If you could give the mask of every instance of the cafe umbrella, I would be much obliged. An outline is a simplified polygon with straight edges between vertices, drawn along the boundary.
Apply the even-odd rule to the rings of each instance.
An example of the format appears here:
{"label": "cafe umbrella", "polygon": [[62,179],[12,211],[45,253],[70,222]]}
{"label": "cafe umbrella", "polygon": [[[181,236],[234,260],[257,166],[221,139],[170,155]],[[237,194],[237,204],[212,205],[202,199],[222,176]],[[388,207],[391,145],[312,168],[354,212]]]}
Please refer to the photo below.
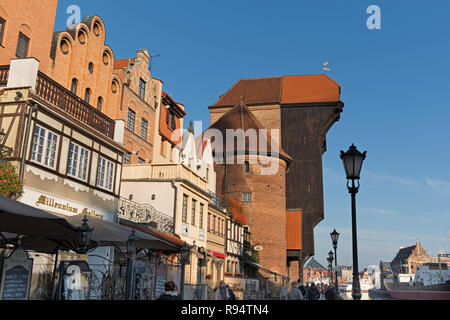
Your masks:
{"label": "cafe umbrella", "polygon": [[0,234],[2,245],[8,244],[15,245],[19,245],[15,240],[19,241],[22,248],[29,250],[41,251],[47,253],[54,253],[58,248],[70,249],[76,251],[78,250],[77,240],[78,234],[78,228],[67,221],[66,219],[8,198],[0,196]]}

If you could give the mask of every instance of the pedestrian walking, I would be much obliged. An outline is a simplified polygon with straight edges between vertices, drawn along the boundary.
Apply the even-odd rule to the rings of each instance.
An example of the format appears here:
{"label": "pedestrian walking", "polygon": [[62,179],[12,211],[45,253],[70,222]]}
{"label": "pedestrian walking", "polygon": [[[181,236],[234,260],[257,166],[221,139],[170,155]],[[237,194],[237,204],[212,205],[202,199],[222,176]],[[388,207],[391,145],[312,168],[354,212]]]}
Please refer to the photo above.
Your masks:
{"label": "pedestrian walking", "polygon": [[328,300],[336,300],[334,286],[330,285],[329,285],[325,293],[325,299]]}
{"label": "pedestrian walking", "polygon": [[286,282],[281,289],[280,296],[280,300],[288,300],[289,289],[289,285],[288,282]]}
{"label": "pedestrian walking", "polygon": [[175,284],[173,281],[169,281],[164,284],[165,289],[165,293],[160,296],[157,300],[181,300],[179,293]]}
{"label": "pedestrian walking", "polygon": [[298,282],[299,286],[298,286],[304,298],[304,300],[307,300],[308,297],[307,296],[306,290],[304,286],[300,280],[296,281]]}
{"label": "pedestrian walking", "polygon": [[291,289],[288,294],[288,300],[304,300],[303,296],[301,292],[298,288],[298,284],[295,280],[291,285]]}
{"label": "pedestrian walking", "polygon": [[222,282],[221,280],[217,289],[216,288],[215,299],[218,300],[230,300],[230,293],[225,282],[222,279]]}
{"label": "pedestrian walking", "polygon": [[309,296],[309,300],[318,300],[320,298],[320,294],[317,288],[314,283],[312,283],[310,288],[308,298]]}
{"label": "pedestrian walking", "polygon": [[234,293],[233,291],[227,283],[226,287],[228,291],[230,297],[229,300],[237,300],[237,298]]}

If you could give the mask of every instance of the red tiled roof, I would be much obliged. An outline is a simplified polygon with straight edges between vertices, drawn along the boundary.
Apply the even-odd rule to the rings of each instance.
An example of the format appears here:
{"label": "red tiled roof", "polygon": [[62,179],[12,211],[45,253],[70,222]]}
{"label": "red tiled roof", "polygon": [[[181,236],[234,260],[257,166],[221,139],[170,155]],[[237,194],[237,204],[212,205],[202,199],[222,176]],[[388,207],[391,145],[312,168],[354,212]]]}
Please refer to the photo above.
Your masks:
{"label": "red tiled roof", "polygon": [[281,93],[282,77],[272,77],[270,78],[246,79],[242,79],[235,83],[232,88],[225,93],[213,106],[233,106],[239,103],[242,96],[247,105],[250,105],[262,103],[279,103],[281,99]]}
{"label": "red tiled roof", "polygon": [[114,68],[116,69],[123,68],[127,68],[129,66],[129,62],[132,61],[136,60],[134,59],[123,59],[119,60],[115,60],[114,63]]}
{"label": "red tiled roof", "polygon": [[318,102],[333,102],[340,101],[340,87],[334,80],[323,74],[319,74],[317,75],[309,75],[287,76],[283,76],[282,95],[281,104],[311,103]]}
{"label": "red tiled roof", "polygon": [[[264,141],[260,141],[261,136],[258,133],[260,129],[265,129],[248,109],[244,102],[240,102],[229,111],[222,116],[218,121],[211,125],[209,129],[216,129],[222,132],[224,138],[227,136],[227,130],[230,129],[236,130],[241,129],[245,132],[250,129],[257,131],[257,141],[256,150],[251,150],[252,145],[250,143],[249,139],[245,139],[245,150],[236,150],[239,145],[235,145],[231,151],[240,152],[244,151],[250,154],[259,153],[259,146],[267,146],[267,152],[271,152],[272,148],[272,139],[269,131],[267,131],[267,137]],[[279,154],[287,160],[291,162],[292,158],[279,146],[274,146],[274,150],[279,150]],[[226,151],[227,146],[226,142],[222,147]],[[213,150],[216,152],[221,152],[221,150]]]}
{"label": "red tiled roof", "polygon": [[229,107],[239,103],[241,96],[245,101],[247,105],[270,104],[290,104],[303,103],[326,102],[333,102],[340,101],[340,85],[325,74],[317,74],[315,75],[300,75],[273,77],[266,78],[242,79],[235,83],[212,107]]}

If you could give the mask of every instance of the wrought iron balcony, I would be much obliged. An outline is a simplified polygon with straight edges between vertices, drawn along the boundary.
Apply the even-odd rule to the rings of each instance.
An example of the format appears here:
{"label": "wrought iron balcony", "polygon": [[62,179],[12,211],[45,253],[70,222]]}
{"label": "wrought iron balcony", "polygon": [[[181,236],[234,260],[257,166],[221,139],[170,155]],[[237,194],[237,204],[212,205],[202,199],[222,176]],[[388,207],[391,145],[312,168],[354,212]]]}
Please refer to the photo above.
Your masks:
{"label": "wrought iron balcony", "polygon": [[119,202],[119,207],[118,214],[119,218],[141,224],[144,224],[163,232],[172,233],[174,232],[174,218],[167,215],[156,210],[155,208],[148,204],[139,204],[135,202],[122,198],[121,198]]}
{"label": "wrought iron balcony", "polygon": [[[111,119],[61,85],[39,71],[37,77],[35,90],[35,94],[46,101],[54,105],[68,114],[88,125],[103,134],[112,139],[114,138],[115,121]],[[9,71],[9,66],[0,66],[0,86],[3,86],[7,84]]]}

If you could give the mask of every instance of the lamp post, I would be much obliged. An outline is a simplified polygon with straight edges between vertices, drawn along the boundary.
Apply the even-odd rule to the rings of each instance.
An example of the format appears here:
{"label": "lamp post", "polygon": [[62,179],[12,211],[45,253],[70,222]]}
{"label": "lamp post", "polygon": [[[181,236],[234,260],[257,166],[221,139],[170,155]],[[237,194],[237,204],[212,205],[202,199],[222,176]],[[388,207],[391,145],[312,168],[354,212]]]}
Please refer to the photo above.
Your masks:
{"label": "lamp post", "polygon": [[337,261],[337,247],[339,236],[340,235],[334,228],[334,230],[330,235],[332,240],[333,246],[335,252],[334,257],[335,255],[335,286],[336,284],[335,290],[336,294],[339,294],[338,284],[338,280]]}
{"label": "lamp post", "polygon": [[125,292],[125,299],[129,300],[133,300],[134,278],[134,257],[136,252],[137,246],[139,239],[136,235],[134,229],[128,238],[126,243],[127,259],[126,279]]}
{"label": "lamp post", "polygon": [[328,264],[329,276],[330,280],[329,281],[330,285],[332,282],[332,261],[330,257],[327,257]]}
{"label": "lamp post", "polygon": [[330,269],[330,279],[332,283],[334,281],[332,281],[333,279],[333,266],[332,266],[334,258],[334,255],[332,251],[331,250],[328,254],[331,268]]}
{"label": "lamp post", "polygon": [[185,273],[185,268],[186,264],[189,264],[190,260],[190,247],[188,246],[187,245],[186,241],[184,245],[181,249],[181,267],[182,265],[181,274],[180,292],[180,296],[181,300],[184,300],[184,291]]}
{"label": "lamp post", "polygon": [[361,294],[359,277],[358,266],[357,239],[356,214],[356,194],[358,193],[360,185],[359,183],[361,170],[364,159],[365,160],[367,152],[362,153],[357,150],[356,146],[352,145],[349,150],[345,154],[342,150],[340,156],[343,163],[347,178],[347,187],[351,195],[352,215],[352,236],[353,258],[353,275],[352,296],[354,300],[361,300],[362,295]]}

